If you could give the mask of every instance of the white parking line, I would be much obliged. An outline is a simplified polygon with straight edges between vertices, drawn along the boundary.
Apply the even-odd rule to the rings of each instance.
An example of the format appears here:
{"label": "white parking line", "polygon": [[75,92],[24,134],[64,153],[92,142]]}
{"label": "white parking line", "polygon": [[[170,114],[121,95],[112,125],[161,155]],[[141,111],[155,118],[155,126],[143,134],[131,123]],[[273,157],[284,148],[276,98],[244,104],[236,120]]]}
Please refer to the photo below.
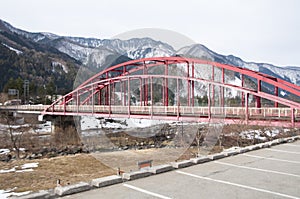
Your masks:
{"label": "white parking line", "polygon": [[293,161],[280,159],[267,157],[260,156],[247,154],[240,154],[245,156],[257,158],[270,160],[277,161],[286,162],[296,164],[300,164],[300,162],[298,161]]}
{"label": "white parking line", "polygon": [[264,149],[267,150],[272,151],[285,153],[296,154],[300,155],[300,152],[284,151],[286,150],[273,149],[267,148],[268,149]]}
{"label": "white parking line", "polygon": [[296,147],[300,147],[300,145],[292,144],[284,144],[284,146],[291,146]]}
{"label": "white parking line", "polygon": [[257,188],[240,184],[230,182],[221,180],[214,179],[197,175],[185,172],[180,171],[176,171],[177,173],[193,177],[205,180],[216,182],[229,185],[238,187],[246,189],[248,189],[265,193],[276,195],[282,197],[296,199],[300,199],[299,197],[289,195],[276,192],[275,192],[268,190]]}
{"label": "white parking line", "polygon": [[122,185],[128,188],[133,189],[133,190],[141,192],[155,197],[163,199],[170,199],[172,198],[168,197],[152,192],[148,191],[144,189],[139,188],[132,185],[126,184],[124,184]]}
{"label": "white parking line", "polygon": [[256,168],[244,166],[232,164],[218,161],[213,161],[214,163],[230,166],[240,168],[247,169],[251,170],[260,171],[264,172],[277,174],[290,176],[294,177],[298,177],[299,179],[300,175],[293,174],[282,172],[280,172],[272,170],[268,170]]}

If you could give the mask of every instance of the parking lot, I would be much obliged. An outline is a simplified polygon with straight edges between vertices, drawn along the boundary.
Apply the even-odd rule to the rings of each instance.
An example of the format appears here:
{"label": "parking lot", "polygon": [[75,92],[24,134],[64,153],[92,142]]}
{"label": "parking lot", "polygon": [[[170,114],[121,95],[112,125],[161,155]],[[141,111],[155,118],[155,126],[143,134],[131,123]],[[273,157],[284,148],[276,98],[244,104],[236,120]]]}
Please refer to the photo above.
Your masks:
{"label": "parking lot", "polygon": [[137,180],[124,182],[124,183],[67,196],[64,198],[146,198],[240,198],[300,198],[300,141],[283,144],[246,153],[185,168]]}

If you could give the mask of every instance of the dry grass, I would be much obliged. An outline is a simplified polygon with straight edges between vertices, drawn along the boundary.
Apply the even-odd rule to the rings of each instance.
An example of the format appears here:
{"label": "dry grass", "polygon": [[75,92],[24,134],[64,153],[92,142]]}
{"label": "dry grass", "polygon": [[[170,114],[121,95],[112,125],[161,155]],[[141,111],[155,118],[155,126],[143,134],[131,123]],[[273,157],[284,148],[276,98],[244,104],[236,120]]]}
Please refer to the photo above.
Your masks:
{"label": "dry grass", "polygon": [[72,184],[78,182],[83,181],[87,182],[92,179],[115,174],[118,172],[106,166],[99,161],[95,159],[92,155],[84,154],[79,154],[81,155],[65,156],[52,158],[48,159],[30,160],[25,160],[15,161],[8,163],[0,163],[0,170],[5,169],[10,169],[16,166],[20,166],[26,163],[38,162],[40,165],[31,172],[15,173],[17,172],[5,173],[0,173],[0,189],[4,190],[16,187],[18,188],[14,192],[35,191],[45,189],[50,189],[55,187],[57,179],[60,179],[62,185]]}

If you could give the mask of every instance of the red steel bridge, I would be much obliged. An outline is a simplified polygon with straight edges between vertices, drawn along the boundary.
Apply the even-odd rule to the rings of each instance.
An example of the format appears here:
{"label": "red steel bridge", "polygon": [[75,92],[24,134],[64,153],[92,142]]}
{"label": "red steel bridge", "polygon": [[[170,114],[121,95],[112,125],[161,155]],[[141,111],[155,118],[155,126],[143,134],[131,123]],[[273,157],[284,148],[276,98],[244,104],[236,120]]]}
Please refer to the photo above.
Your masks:
{"label": "red steel bridge", "polygon": [[[133,60],[113,66],[95,75],[84,82],[74,90],[45,108],[42,114],[46,115],[91,116],[113,118],[132,118],[164,120],[203,122],[222,122],[228,124],[240,124],[274,126],[300,127],[300,87],[286,81],[262,73],[239,67],[199,59],[179,57],[158,57]],[[284,98],[279,93],[289,96]]]}

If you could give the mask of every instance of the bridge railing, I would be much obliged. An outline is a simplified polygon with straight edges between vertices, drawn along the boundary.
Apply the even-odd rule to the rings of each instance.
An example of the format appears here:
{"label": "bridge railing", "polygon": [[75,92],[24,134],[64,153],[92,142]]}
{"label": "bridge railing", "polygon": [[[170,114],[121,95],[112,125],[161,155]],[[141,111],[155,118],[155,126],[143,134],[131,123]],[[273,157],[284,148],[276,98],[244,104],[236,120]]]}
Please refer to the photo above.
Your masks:
{"label": "bridge railing", "polygon": [[[250,118],[279,119],[287,120],[292,117],[292,109],[288,108],[279,108],[267,107],[261,108],[249,107],[248,110],[244,107],[201,107],[179,106],[117,106],[95,105],[80,105],[82,106],[70,105],[66,106],[60,105],[56,105],[53,110],[48,110],[48,113],[54,112],[79,113],[95,114],[124,115],[153,115],[172,116],[203,117],[207,117],[230,118],[245,118],[252,119]],[[0,109],[8,110],[29,111],[38,111],[42,112],[45,108],[49,107],[46,105],[16,105],[12,106],[0,106]],[[295,109],[294,112],[295,118],[299,120],[300,118],[300,109]]]}
{"label": "bridge railing", "polygon": [[[103,113],[110,114],[119,114],[152,115],[165,115],[194,116],[198,117],[211,115],[209,116],[228,117],[234,117],[245,118],[248,111],[248,116],[251,120],[251,117],[260,117],[281,118],[292,117],[292,110],[289,108],[270,108],[272,107],[261,108],[249,107],[248,110],[244,107],[199,107],[177,106],[120,106],[93,105],[83,105],[79,106],[73,105],[69,105],[65,107],[62,105],[54,106],[54,112],[64,112],[64,108],[66,112],[77,113],[75,112],[84,113],[99,114]],[[300,117],[300,110],[295,108],[294,113],[295,117]],[[33,108],[29,106],[30,110]],[[25,109],[25,107],[22,108]]]}

